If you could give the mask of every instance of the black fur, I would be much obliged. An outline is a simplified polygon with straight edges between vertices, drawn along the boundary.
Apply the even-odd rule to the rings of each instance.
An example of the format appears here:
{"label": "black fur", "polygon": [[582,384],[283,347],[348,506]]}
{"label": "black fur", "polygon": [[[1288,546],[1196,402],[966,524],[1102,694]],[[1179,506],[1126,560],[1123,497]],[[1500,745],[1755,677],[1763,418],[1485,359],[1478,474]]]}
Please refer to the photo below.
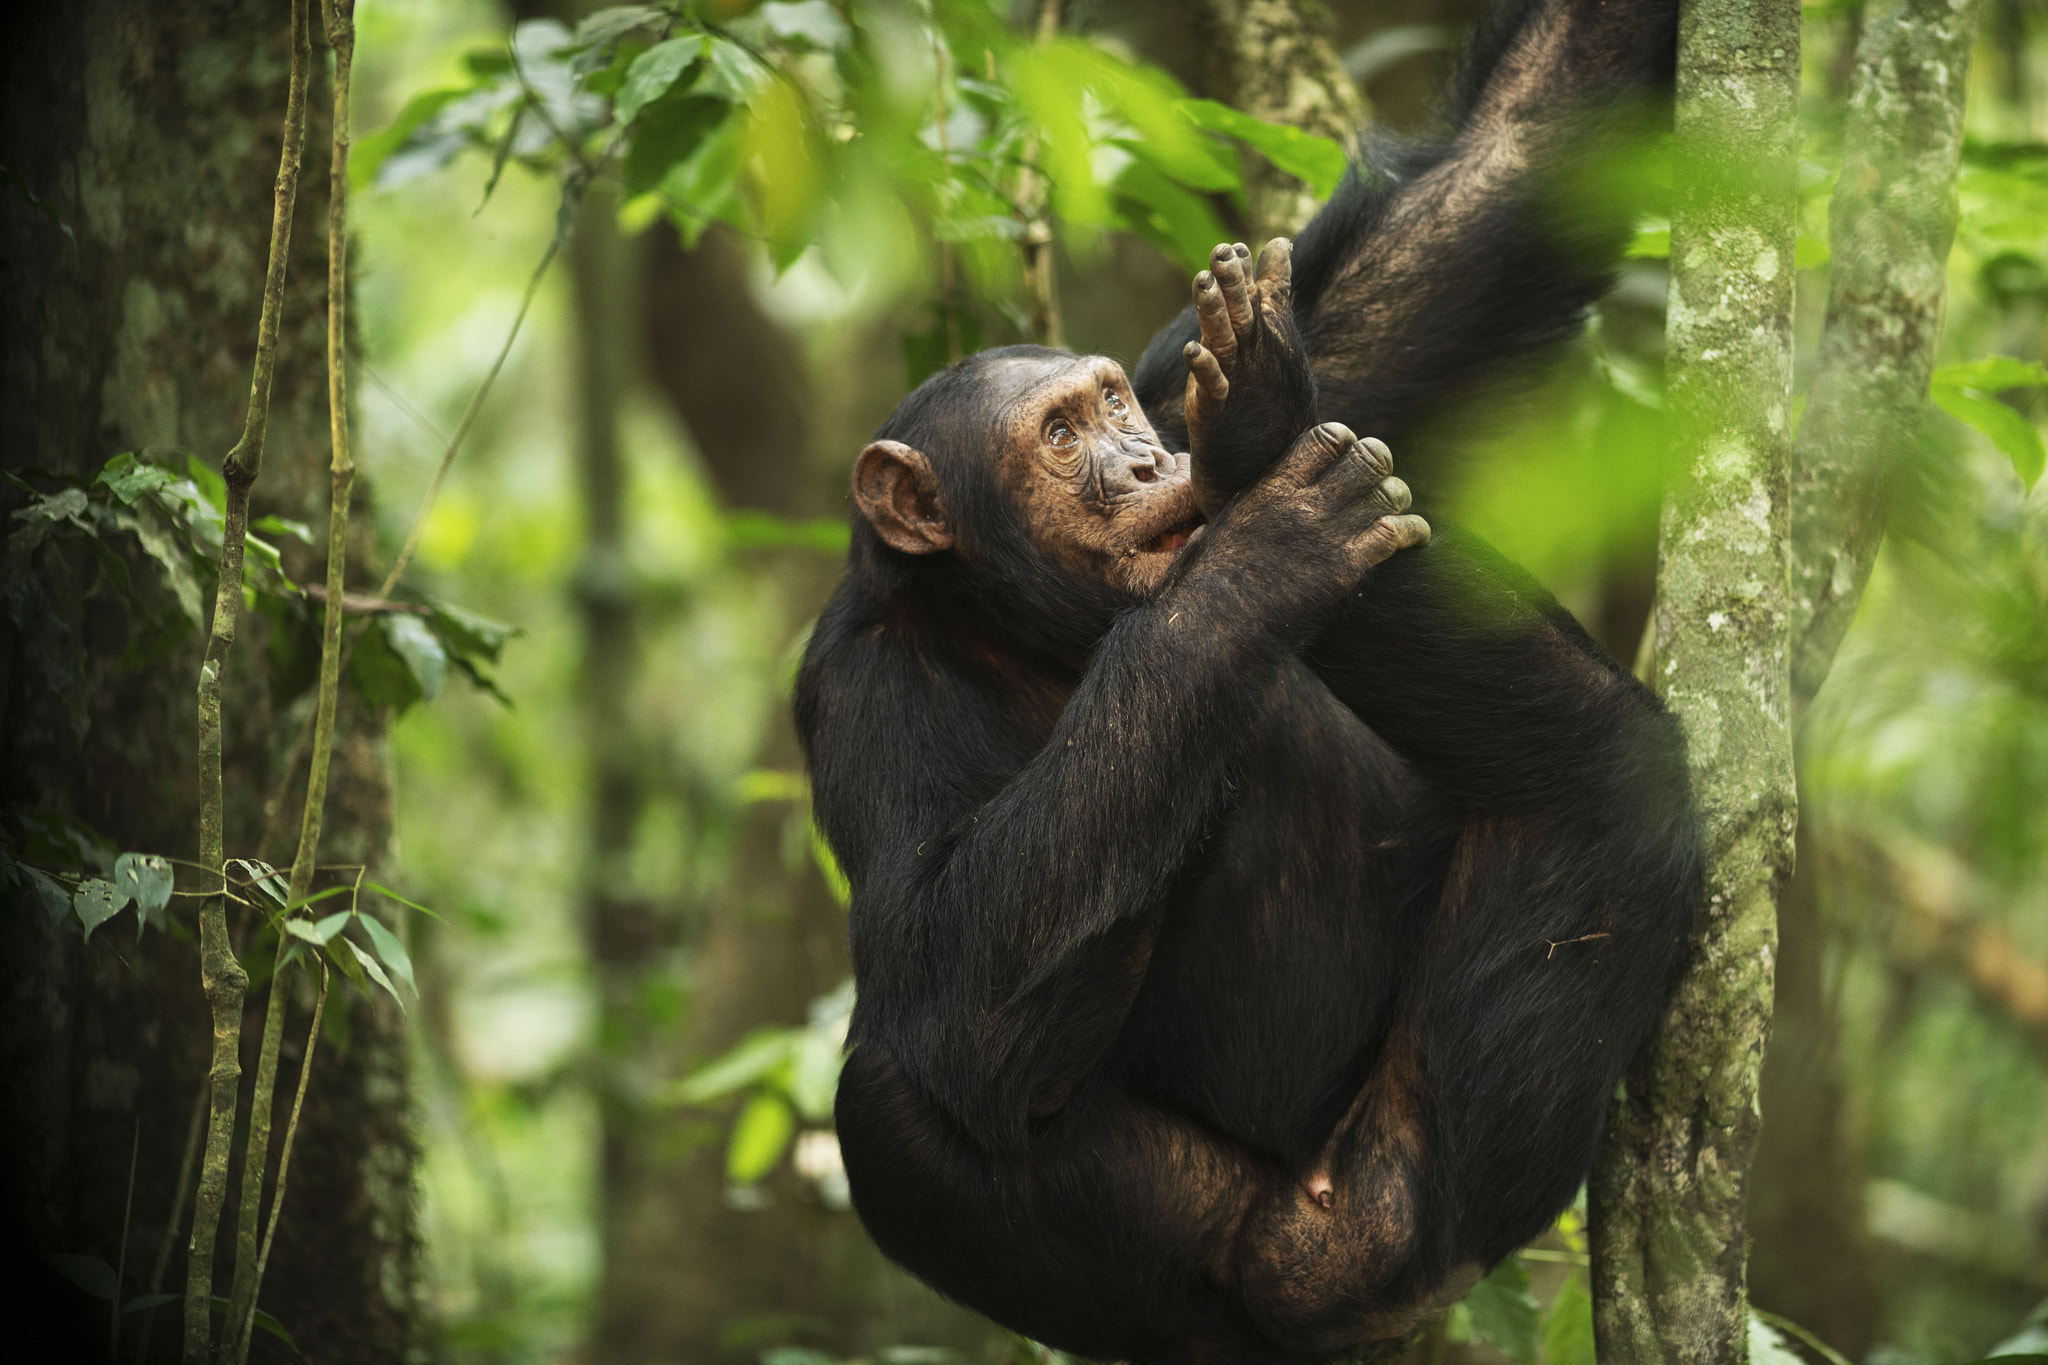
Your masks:
{"label": "black fur", "polygon": [[[1264,618],[1257,576],[1209,573],[1224,525],[1182,553],[1164,589],[1145,601],[1060,570],[1039,554],[992,473],[993,371],[979,356],[928,381],[877,434],[922,450],[936,470],[960,548],[916,557],[890,549],[860,517],[845,581],[815,628],[796,693],[818,818],[855,888],[850,932],[860,995],[835,1118],[858,1210],[883,1250],[934,1285],[1015,1329],[1080,1355],[1134,1361],[1320,1361],[1362,1340],[1397,1334],[1552,1221],[1586,1175],[1613,1087],[1659,1015],[1699,896],[1701,852],[1676,722],[1532,581],[1475,540],[1448,531],[1379,565],[1318,619],[1281,626]],[[1474,378],[1569,329],[1600,285],[1620,237],[1600,215],[1566,236],[1532,229],[1528,210],[1556,165],[1541,158],[1415,241],[1386,235],[1421,212],[1409,196],[1462,156],[1460,134],[1385,171],[1359,170],[1297,247],[1296,303],[1330,414],[1365,432],[1394,432]],[[1668,76],[1672,13],[1664,1],[1536,0],[1487,28],[1456,104],[1468,133],[1518,81],[1526,145],[1577,153],[1593,113]],[[1180,377],[1146,367],[1155,422],[1178,421]],[[1562,34],[1535,75],[1514,54]],[[1331,1205],[1304,1191],[1327,1175]]]}

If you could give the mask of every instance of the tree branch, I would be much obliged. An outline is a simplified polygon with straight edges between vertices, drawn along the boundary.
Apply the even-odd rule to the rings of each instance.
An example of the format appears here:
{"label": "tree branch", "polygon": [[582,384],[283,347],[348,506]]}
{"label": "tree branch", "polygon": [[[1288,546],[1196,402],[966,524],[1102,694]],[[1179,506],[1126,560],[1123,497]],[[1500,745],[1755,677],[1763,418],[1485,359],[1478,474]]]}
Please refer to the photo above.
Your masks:
{"label": "tree branch", "polygon": [[225,1196],[237,1106],[241,1013],[248,980],[230,945],[226,919],[225,884],[222,687],[240,612],[249,498],[263,455],[283,293],[303,147],[310,40],[302,0],[287,0],[290,10],[290,73],[279,170],[275,184],[271,236],[249,403],[243,435],[222,463],[226,492],[221,565],[213,616],[200,674],[197,703],[198,755],[201,789],[200,860],[219,884],[220,892],[202,902],[199,918],[202,989],[212,1016],[213,1042],[209,1073],[210,1115],[193,1217],[185,1294],[183,1355],[184,1365],[205,1365],[209,1354],[213,1259],[220,1215]]}
{"label": "tree branch", "polygon": [[1663,506],[1656,622],[1655,681],[1687,732],[1691,773],[1708,840],[1707,901],[1696,924],[1693,951],[1658,1035],[1630,1071],[1591,1183],[1596,1340],[1603,1362],[1740,1364],[1748,1359],[1744,1213],[1747,1171],[1757,1131],[1757,1088],[1772,996],[1777,891],[1790,871],[1796,803],[1789,718],[1789,443],[1793,362],[1791,319],[1796,202],[1799,18],[1797,0],[1696,0],[1682,9],[1676,111],[1668,366],[1678,474]]}
{"label": "tree branch", "polygon": [[1955,184],[1962,140],[1967,77],[1979,12],[1979,0],[1871,0],[1860,35],[1844,133],[1843,165],[1832,203],[1830,299],[1817,369],[1795,452],[1793,483],[1793,691],[1802,708],[1819,691],[1857,607],[1884,532],[1891,475],[1914,439],[1921,418],[1945,305],[1946,267],[1957,219]]}

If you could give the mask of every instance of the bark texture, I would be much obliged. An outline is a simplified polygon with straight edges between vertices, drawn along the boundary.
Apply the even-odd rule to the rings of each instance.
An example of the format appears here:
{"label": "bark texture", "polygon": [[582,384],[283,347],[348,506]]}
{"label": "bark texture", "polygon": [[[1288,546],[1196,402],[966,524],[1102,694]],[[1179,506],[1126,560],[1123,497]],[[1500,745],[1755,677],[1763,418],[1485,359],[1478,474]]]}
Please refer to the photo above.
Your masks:
{"label": "bark texture", "polygon": [[[1261,119],[1293,126],[1352,148],[1367,117],[1365,102],[1330,41],[1331,17],[1319,0],[1202,0],[1198,11],[1210,58],[1205,84],[1213,96]],[[1298,232],[1321,204],[1306,183],[1275,168],[1256,153],[1247,153],[1248,229],[1258,240]]]}
{"label": "bark texture", "polygon": [[1832,201],[1830,294],[1819,365],[1798,439],[1793,486],[1793,687],[1801,705],[1817,693],[1856,610],[1884,531],[1889,475],[1915,436],[1924,406],[1945,304],[1946,265],[1958,218],[1955,183],[1961,148],[1967,79],[1979,12],[1978,0],[1874,0],[1865,12],[1844,128],[1843,166]]}
{"label": "bark texture", "polygon": [[1789,504],[1799,19],[1793,0],[1695,0],[1680,18],[1668,365],[1677,457],[1661,525],[1654,673],[1657,687],[1685,724],[1694,790],[1707,824],[1708,896],[1696,926],[1693,954],[1659,1034],[1629,1075],[1592,1182],[1595,1326],[1603,1361],[1738,1363],[1747,1360],[1745,1195],[1748,1168],[1757,1133],[1759,1076],[1770,1020],[1779,889],[1790,871],[1795,810],[1789,700]]}
{"label": "bark texture", "polygon": [[[289,66],[285,6],[274,1],[204,0],[173,6],[99,0],[75,6],[11,6],[0,43],[0,161],[61,220],[53,225],[12,182],[0,188],[0,456],[10,471],[36,468],[87,479],[116,452],[191,453],[216,466],[243,429]],[[0,919],[0,1079],[12,1116],[0,1141],[8,1231],[29,1253],[87,1253],[117,1264],[130,1145],[141,1132],[125,1293],[141,1294],[168,1238],[163,1288],[183,1285],[190,1196],[175,1200],[211,1037],[192,942],[155,932],[137,944],[130,911],[100,930],[89,944],[12,904]],[[15,615],[0,622],[0,804],[10,816],[43,808],[88,822],[126,849],[194,858],[199,804],[194,691],[203,640],[193,632],[166,657],[138,667],[120,662],[134,624],[116,598],[102,593],[65,614]],[[406,1360],[413,1341],[414,1293],[411,1170],[400,1017],[394,1007],[332,1001],[328,1013],[347,1017],[320,1049],[302,1124],[292,1192],[261,1300],[319,1360],[338,1362]],[[306,172],[296,206],[265,465],[250,511],[320,523],[327,505],[324,316],[326,84],[316,50]],[[231,856],[252,851],[285,717],[273,710],[265,670],[265,621],[247,615],[223,683],[224,846]],[[380,720],[344,703],[322,859],[379,859],[388,843],[388,783]],[[124,1322],[121,1356],[132,1360],[146,1330],[151,1360],[177,1358],[176,1305]],[[73,695],[50,687],[36,660],[72,645],[82,649],[83,733],[67,717]],[[294,1080],[312,1000],[309,985],[291,1000],[285,1075]],[[293,577],[318,580],[316,551],[284,541]],[[129,574],[146,591],[160,580],[152,560],[132,553]],[[254,1359],[287,1358],[283,1345],[260,1333]],[[245,1079],[261,1014],[244,1017]],[[193,901],[178,899],[171,913],[189,926]],[[225,1293],[225,1239],[214,1285]]]}

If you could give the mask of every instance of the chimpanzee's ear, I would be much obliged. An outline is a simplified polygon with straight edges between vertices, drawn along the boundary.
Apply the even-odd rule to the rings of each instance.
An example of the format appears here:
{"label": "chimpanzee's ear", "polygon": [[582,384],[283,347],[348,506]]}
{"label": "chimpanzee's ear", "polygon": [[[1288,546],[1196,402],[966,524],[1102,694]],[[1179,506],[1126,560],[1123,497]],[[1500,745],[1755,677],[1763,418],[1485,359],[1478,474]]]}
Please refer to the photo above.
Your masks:
{"label": "chimpanzee's ear", "polygon": [[861,453],[854,470],[852,492],[856,504],[884,542],[903,553],[926,554],[952,548],[955,539],[933,469],[924,454],[898,441],[883,440],[870,443]]}

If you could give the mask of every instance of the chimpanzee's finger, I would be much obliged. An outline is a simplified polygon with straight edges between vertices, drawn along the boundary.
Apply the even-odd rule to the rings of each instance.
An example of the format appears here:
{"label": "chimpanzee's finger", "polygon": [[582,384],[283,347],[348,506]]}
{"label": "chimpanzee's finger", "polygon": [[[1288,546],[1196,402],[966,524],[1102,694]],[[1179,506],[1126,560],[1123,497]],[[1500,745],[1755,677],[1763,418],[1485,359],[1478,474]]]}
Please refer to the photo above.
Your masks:
{"label": "chimpanzee's finger", "polygon": [[1330,422],[1320,424],[1301,435],[1275,467],[1274,474],[1305,487],[1316,482],[1355,445],[1356,439],[1349,428],[1340,423]]}
{"label": "chimpanzee's finger", "polygon": [[1236,335],[1230,322],[1229,311],[1221,286],[1213,273],[1206,270],[1196,274],[1194,292],[1202,344],[1217,357],[1227,357],[1234,354],[1237,346]]}
{"label": "chimpanzee's finger", "polygon": [[1216,279],[1228,311],[1229,324],[1234,332],[1241,335],[1251,327],[1254,317],[1251,286],[1246,265],[1247,254],[1241,244],[1220,244],[1212,251],[1210,268]]}
{"label": "chimpanzee's finger", "polygon": [[1267,242],[1261,250],[1257,260],[1255,279],[1260,296],[1278,306],[1285,306],[1291,301],[1291,240],[1285,237],[1275,237]]}
{"label": "chimpanzee's finger", "polygon": [[1202,397],[1215,408],[1219,408],[1229,394],[1229,383],[1216,356],[1199,342],[1189,342],[1184,349],[1184,355],[1193,378]]}
{"label": "chimpanzee's finger", "polygon": [[1407,514],[1395,516],[1384,516],[1376,520],[1352,542],[1350,548],[1357,557],[1357,568],[1368,568],[1384,561],[1400,550],[1426,545],[1431,537],[1431,530],[1425,519],[1418,515]]}
{"label": "chimpanzee's finger", "polygon": [[1379,482],[1367,498],[1367,505],[1383,515],[1399,514],[1407,511],[1412,502],[1412,494],[1405,482],[1397,477],[1387,476]]}

